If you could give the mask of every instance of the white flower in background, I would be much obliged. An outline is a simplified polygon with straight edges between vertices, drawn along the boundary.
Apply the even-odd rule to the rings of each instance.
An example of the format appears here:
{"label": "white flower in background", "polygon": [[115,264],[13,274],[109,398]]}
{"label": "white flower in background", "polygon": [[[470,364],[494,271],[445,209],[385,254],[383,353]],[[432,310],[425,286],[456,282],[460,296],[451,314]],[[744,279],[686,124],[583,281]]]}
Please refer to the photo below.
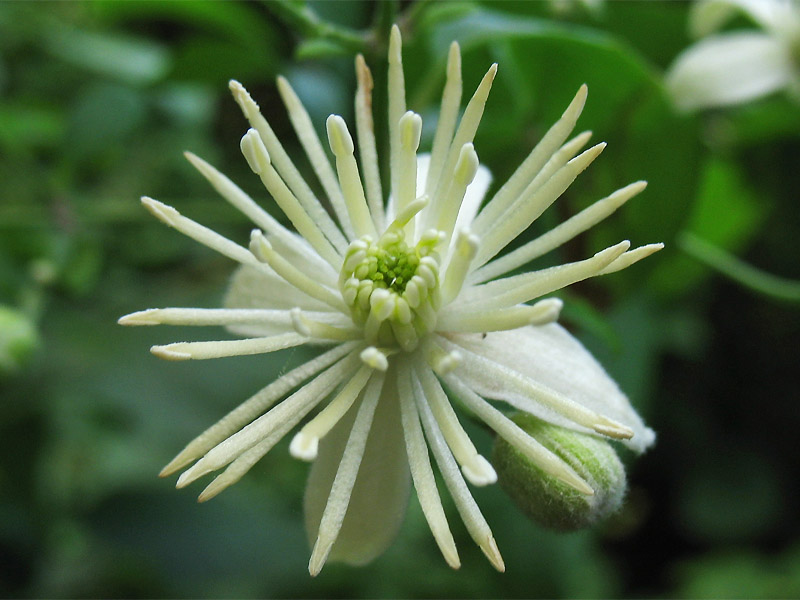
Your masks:
{"label": "white flower in background", "polygon": [[[690,29],[693,37],[706,37],[678,56],[666,74],[666,84],[677,106],[686,111],[743,103],[786,88],[796,96],[800,93],[800,4],[794,0],[703,0],[692,7],[690,14]],[[745,14],[760,27],[762,31],[749,30],[714,33],[737,14]]]}
{"label": "white flower in background", "polygon": [[517,275],[507,274],[564,243],[606,217],[646,186],[636,182],[605,197],[544,235],[498,258],[498,254],[539,216],[604,149],[601,143],[575,156],[591,137],[587,131],[566,142],[582,110],[587,91],[584,85],[559,120],[480,213],[478,209],[489,184],[490,174],[480,165],[472,143],[497,67],[491,66],[459,119],[462,89],[459,45],[451,45],[440,115],[430,156],[416,156],[422,125],[419,115],[406,109],[400,34],[394,27],[389,48],[390,183],[387,195],[380,179],[371,111],[372,78],[362,56],[357,57],[356,128],[360,165],[354,155],[354,142],[342,117],[331,115],[327,121],[328,140],[336,162],[332,166],[303,106],[285,79],[277,82],[292,123],[333,209],[332,219],[304,181],[253,100],[237,81],[229,86],[252,127],[241,140],[245,159],[298,232],[288,231],[216,169],[191,153],[186,156],[218,192],[256,224],[248,248],[225,238],[155,200],[143,197],[144,206],[168,225],[240,263],[222,309],[169,308],[144,310],[119,319],[123,325],[223,325],[248,339],[170,344],[151,348],[155,355],[169,360],[203,359],[270,352],[306,344],[322,347],[321,355],[279,377],[190,443],[162,472],[163,477],[189,466],[178,479],[178,488],[225,466],[199,497],[206,501],[239,479],[284,436],[311,415],[290,442],[292,456],[313,462],[305,498],[306,523],[313,546],[309,569],[315,576],[328,558],[362,565],[381,553],[393,539],[403,521],[412,480],[424,514],[447,562],[456,569],[460,563],[435,482],[429,451],[435,460],[467,530],[497,569],[505,569],[493,536],[464,480],[478,487],[496,482],[496,472],[470,441],[445,391],[445,386],[472,413],[541,470],[584,495],[593,495],[593,489],[567,462],[533,438],[486,399],[498,400],[558,426],[617,440],[640,452],[655,440],[622,393],[580,343],[555,323],[562,301],[543,297],[571,283],[625,268],[663,246],[655,244],[633,249],[626,240],[581,261]]}

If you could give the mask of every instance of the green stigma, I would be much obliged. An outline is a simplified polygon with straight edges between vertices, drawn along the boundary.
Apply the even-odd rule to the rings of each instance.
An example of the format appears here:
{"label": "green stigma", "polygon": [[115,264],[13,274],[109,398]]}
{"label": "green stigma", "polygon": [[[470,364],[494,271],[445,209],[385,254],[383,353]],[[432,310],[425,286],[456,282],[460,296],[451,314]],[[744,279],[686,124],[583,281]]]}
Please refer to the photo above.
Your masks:
{"label": "green stigma", "polygon": [[389,228],[376,243],[368,235],[352,242],[346,254],[340,276],[340,287],[344,301],[350,308],[355,322],[364,326],[366,341],[385,346],[398,346],[409,351],[416,347],[419,338],[433,329],[440,302],[439,283],[439,259],[434,250],[440,239],[436,234],[423,235],[417,244],[411,246],[405,241],[402,229]]}

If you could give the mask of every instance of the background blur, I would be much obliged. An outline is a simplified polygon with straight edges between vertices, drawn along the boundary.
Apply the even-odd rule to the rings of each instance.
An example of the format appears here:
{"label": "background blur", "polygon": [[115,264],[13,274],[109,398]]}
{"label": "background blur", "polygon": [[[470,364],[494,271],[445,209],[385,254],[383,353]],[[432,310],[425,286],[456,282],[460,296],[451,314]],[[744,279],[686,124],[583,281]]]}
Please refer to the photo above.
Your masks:
{"label": "background blur", "polygon": [[[666,2],[309,2],[320,20],[315,24],[289,5],[225,2],[0,2],[0,566],[0,596],[23,597],[800,597],[800,540],[798,467],[800,315],[797,284],[753,272],[732,257],[784,278],[800,279],[800,211],[798,207],[800,110],[789,94],[777,93],[736,106],[680,115],[664,88],[664,71],[693,41],[686,32],[690,4]],[[301,504],[307,465],[289,458],[286,439],[238,484],[208,504],[195,504],[200,487],[179,491],[155,474],[193,437],[300,357],[293,353],[189,363],[163,363],[148,353],[151,344],[225,336],[224,332],[182,328],[120,328],[117,317],[150,306],[218,306],[233,264],[154,221],[137,201],[145,193],[226,234],[245,241],[251,225],[221,201],[181,155],[188,148],[220,168],[274,212],[274,206],[239,154],[238,143],[247,126],[226,88],[230,77],[245,83],[294,157],[301,155],[273,81],[280,72],[291,80],[321,131],[328,113],[339,113],[352,122],[353,52],[363,50],[376,76],[376,106],[384,107],[386,25],[396,20],[403,26],[409,106],[426,118],[427,145],[441,90],[447,45],[455,38],[463,45],[466,98],[492,61],[501,64],[475,145],[481,159],[502,183],[586,81],[590,98],[577,130],[590,128],[609,148],[541,220],[543,229],[632,180],[648,179],[649,189],[614,216],[548,260],[577,259],[624,238],[636,245],[663,240],[666,250],[626,271],[569,288],[562,321],[596,354],[659,436],[655,449],[629,464],[630,493],[623,511],[593,531],[557,535],[528,522],[496,486],[474,490],[506,559],[507,574],[494,573],[447,505],[464,566],[453,573],[441,559],[414,498],[401,537],[382,558],[362,570],[329,564],[317,579],[309,578]],[[754,28],[740,16],[728,28]],[[708,267],[710,260],[744,283]]]}

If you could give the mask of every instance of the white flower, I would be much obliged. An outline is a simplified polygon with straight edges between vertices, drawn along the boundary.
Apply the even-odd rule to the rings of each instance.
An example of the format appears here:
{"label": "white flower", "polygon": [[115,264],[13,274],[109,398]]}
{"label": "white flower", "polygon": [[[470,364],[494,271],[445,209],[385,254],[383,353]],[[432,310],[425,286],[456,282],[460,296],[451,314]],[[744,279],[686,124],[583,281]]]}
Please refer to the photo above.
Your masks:
{"label": "white flower", "polygon": [[277,81],[292,123],[337,217],[331,218],[300,175],[251,97],[237,81],[229,86],[252,127],[241,140],[242,154],[300,235],[287,230],[221,173],[192,153],[186,156],[219,193],[258,225],[247,249],[146,197],[142,203],[163,222],[240,263],[222,309],[169,308],[144,310],[119,319],[123,325],[223,325],[248,339],[168,344],[150,349],[157,356],[172,360],[201,359],[271,352],[308,343],[325,348],[319,356],[281,376],[192,441],[161,473],[165,476],[187,467],[176,484],[182,488],[205,474],[226,467],[199,496],[206,501],[242,477],[271,448],[318,407],[325,406],[296,432],[289,448],[293,456],[313,462],[305,499],[306,523],[314,546],[308,570],[315,576],[328,558],[362,565],[384,551],[400,527],[413,483],[430,528],[447,562],[456,569],[460,563],[435,482],[429,455],[431,451],[468,531],[496,568],[505,569],[493,536],[464,480],[478,487],[496,482],[496,472],[468,438],[445,392],[443,384],[476,416],[541,469],[586,495],[594,491],[568,464],[535,440],[485,398],[498,400],[557,425],[618,440],[642,452],[655,440],[622,393],[585,349],[555,322],[562,304],[557,298],[538,299],[579,280],[620,270],[663,247],[659,243],[631,250],[626,240],[581,261],[512,276],[505,274],[550,251],[602,220],[646,187],[636,182],[604,198],[544,235],[498,258],[498,254],[539,216],[604,149],[601,143],[575,156],[590,137],[588,131],[566,142],[583,108],[587,91],[583,85],[566,111],[491,201],[477,213],[490,179],[472,144],[496,70],[493,64],[459,118],[462,90],[459,46],[451,45],[440,116],[430,156],[416,156],[422,124],[419,115],[406,109],[399,29],[391,32],[389,55],[390,193],[385,195],[380,181],[371,110],[372,79],[362,57],[357,57],[356,129],[361,163],[354,156],[354,143],[342,117],[332,115],[327,122],[328,141],[335,157],[335,172],[304,108],[285,79]]}
{"label": "white flower", "polygon": [[[787,88],[796,94],[800,91],[800,5],[794,0],[704,0],[693,6],[690,15],[690,28],[694,37],[709,36],[690,47],[677,57],[666,75],[666,84],[677,106],[686,111],[743,103]],[[745,13],[764,31],[740,30],[711,35],[738,13]]]}

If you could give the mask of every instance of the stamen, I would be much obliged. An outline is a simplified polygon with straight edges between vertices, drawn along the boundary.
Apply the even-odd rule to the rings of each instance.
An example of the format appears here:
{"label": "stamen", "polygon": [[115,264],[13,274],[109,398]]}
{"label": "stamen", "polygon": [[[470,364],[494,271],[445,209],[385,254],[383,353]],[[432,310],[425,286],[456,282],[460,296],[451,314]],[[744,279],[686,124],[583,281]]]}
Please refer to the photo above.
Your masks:
{"label": "stamen", "polygon": [[440,112],[433,143],[425,191],[430,196],[436,191],[447,154],[451,144],[459,111],[462,92],[461,67],[461,57],[459,45],[454,41],[450,46],[447,65],[446,81],[442,97]]}
{"label": "stamen", "polygon": [[485,227],[490,226],[501,216],[514,200],[519,197],[523,190],[550,159],[564,142],[573,129],[584,107],[588,90],[584,83],[579,89],[576,95],[561,117],[546,133],[524,161],[484,208],[473,223],[473,228],[477,231],[484,231]]}
{"label": "stamen", "polygon": [[266,337],[235,340],[194,342],[182,342],[165,345],[156,345],[151,347],[150,352],[162,359],[175,361],[192,359],[196,360],[268,353],[304,344],[308,342],[307,338],[294,332]]}
{"label": "stamen", "polygon": [[385,224],[385,217],[374,129],[372,110],[372,98],[373,80],[370,71],[365,62],[363,55],[359,54],[356,58],[357,89],[355,100],[355,106],[356,128],[367,199],[372,217],[377,229],[382,230]]}
{"label": "stamen", "polygon": [[258,175],[278,205],[299,232],[329,264],[338,270],[341,263],[341,257],[338,253],[330,244],[318,226],[305,210],[271,165],[270,156],[256,129],[250,129],[243,137],[240,144],[241,150],[253,172]]}
{"label": "stamen", "polygon": [[616,272],[626,268],[664,248],[664,243],[656,243],[639,247],[633,250],[628,251],[621,255],[605,268],[598,273],[598,275],[604,275]]}
{"label": "stamen", "polygon": [[445,439],[455,458],[461,466],[462,471],[469,482],[476,486],[485,486],[497,482],[497,475],[490,463],[482,456],[478,452],[468,436],[460,424],[451,404],[440,384],[427,367],[423,364],[414,370],[414,379],[421,388]]}
{"label": "stamen", "polygon": [[429,199],[427,195],[423,195],[410,203],[397,213],[397,215],[394,220],[387,229],[387,231],[401,231],[407,224],[411,222],[414,217],[428,205]]}
{"label": "stamen", "polygon": [[462,402],[501,437],[511,444],[541,469],[579,492],[589,496],[595,495],[593,489],[565,462],[529,435],[501,412],[472,391],[470,387],[453,375],[445,375],[444,380]]}
{"label": "stamen", "polygon": [[370,381],[366,389],[334,480],[329,497],[322,516],[317,536],[309,563],[309,573],[315,577],[321,570],[340,531],[363,456],[368,436],[383,385],[383,374],[377,373]]}
{"label": "stamen", "polygon": [[283,435],[275,436],[277,430],[282,430],[287,423],[297,423],[317,405],[321,402],[343,381],[353,375],[357,355],[351,353],[350,356],[341,360],[295,392],[268,412],[212,448],[207,454],[180,476],[176,485],[179,488],[185,487],[200,477],[230,463],[257,445],[263,447],[267,443],[270,449]]}
{"label": "stamen", "polygon": [[319,322],[307,317],[300,308],[296,307],[289,311],[293,327],[294,327],[296,332],[302,335],[319,340],[347,341],[358,339],[362,336],[360,331],[351,326],[342,328]]}
{"label": "stamen", "polygon": [[559,299],[553,297],[540,301],[531,306],[525,305],[491,311],[474,311],[466,312],[446,311],[439,319],[439,330],[455,333],[485,333],[489,332],[511,330],[530,325],[543,325],[557,321],[563,302]]}
{"label": "stamen", "polygon": [[345,207],[356,238],[366,235],[378,236],[367,205],[356,161],[354,155],[354,146],[352,138],[343,119],[337,115],[330,115],[326,123],[331,152],[335,155],[339,181],[344,199]]}
{"label": "stamen", "polygon": [[437,344],[430,344],[430,349],[428,357],[428,362],[433,370],[441,376],[445,375],[453,371],[460,366],[462,359],[461,353],[456,350],[445,352]]}
{"label": "stamen", "polygon": [[503,215],[499,221],[482,236],[482,246],[476,261],[476,266],[482,265],[495,256],[498,252],[523,231],[551,205],[572,183],[582,171],[586,169],[603,150],[607,144],[601,142],[568,162],[560,169],[543,185],[529,195],[523,194]]}
{"label": "stamen", "polygon": [[417,163],[416,153],[419,146],[422,127],[422,120],[420,116],[412,111],[408,111],[400,119],[398,128],[399,132],[400,151],[398,158],[398,167],[403,176],[398,179],[397,187],[396,208],[398,213],[414,201],[416,197]]}
{"label": "stamen", "polygon": [[461,149],[452,179],[445,195],[438,205],[434,205],[439,215],[431,213],[431,217],[436,219],[436,228],[445,233],[445,242],[449,241],[468,186],[473,180],[478,170],[479,160],[472,144],[468,142]]}
{"label": "stamen", "polygon": [[[185,308],[165,308],[161,309],[149,309],[125,315],[118,320],[118,324],[132,326],[175,325],[192,326],[233,325],[248,324],[292,327],[292,321],[290,311],[273,309],[210,309]],[[305,312],[306,316],[314,320],[325,319],[330,319],[333,313],[315,312]],[[343,326],[348,322],[343,318],[335,321]]]}
{"label": "stamen", "polygon": [[257,104],[242,85],[238,81],[230,80],[229,86],[237,103],[252,127],[257,130],[267,149],[276,170],[311,218],[318,224],[332,244],[341,252],[346,248],[347,242],[337,226],[320,203],[284,149],[271,127],[261,113]]}
{"label": "stamen", "polygon": [[431,466],[426,443],[423,434],[413,396],[410,378],[410,371],[406,365],[398,374],[398,389],[404,435],[411,473],[419,501],[431,531],[445,559],[453,569],[461,567],[455,543],[448,525]]}
{"label": "stamen", "polygon": [[592,258],[519,275],[508,277],[470,288],[470,295],[462,306],[465,312],[496,309],[513,306],[547,294],[582,280],[596,276],[607,266],[631,246],[627,240],[595,254]]}
{"label": "stamen", "polygon": [[474,283],[480,283],[495,278],[539,257],[554,249],[595,225],[610,215],[630,199],[645,189],[647,182],[640,181],[628,185],[603,198],[544,234],[513,251],[488,263],[474,272],[470,280]]}
{"label": "stamen", "polygon": [[348,312],[339,294],[307,276],[273,250],[272,246],[260,230],[254,229],[251,234],[250,250],[258,261],[269,264],[277,274],[284,278],[287,282],[308,295],[342,312]]}
{"label": "stamen", "polygon": [[316,258],[316,254],[300,242],[300,238],[289,231],[268,213],[259,206],[244,192],[229,179],[207,162],[190,152],[184,152],[185,156],[192,164],[211,184],[220,195],[233,206],[244,214],[256,224],[278,240],[287,247],[310,259]]}
{"label": "stamen", "polygon": [[366,385],[374,370],[365,365],[348,381],[342,389],[325,407],[321,412],[304,426],[293,438],[289,449],[292,456],[305,461],[312,461],[316,459],[319,441],[331,430],[348,411]]}
{"label": "stamen", "polygon": [[258,266],[257,262],[246,249],[217,233],[182,215],[174,208],[148,197],[142,197],[141,201],[147,210],[162,222],[200,243],[239,263],[252,266]]}
{"label": "stamen", "polygon": [[465,144],[472,142],[483,114],[487,98],[497,71],[497,64],[495,63],[488,70],[466,107],[448,152],[447,158],[443,167],[441,177],[436,192],[433,196],[435,203],[439,200],[451,178],[462,149]]}
{"label": "stamen", "polygon": [[287,80],[280,75],[277,79],[278,90],[286,107],[293,126],[314,170],[318,177],[347,236],[352,239],[354,235],[348,224],[343,195],[331,165],[309,116],[302,103]]}
{"label": "stamen", "polygon": [[447,268],[441,290],[443,306],[448,304],[457,297],[464,283],[470,266],[478,251],[480,241],[478,237],[472,234],[467,228],[460,229],[456,237],[454,250]]}
{"label": "stamen", "polygon": [[388,354],[385,352],[373,346],[369,346],[360,353],[360,359],[368,366],[373,369],[381,371],[386,371],[388,368]]}
{"label": "stamen", "polygon": [[456,505],[458,511],[470,535],[498,571],[503,572],[505,568],[503,561],[495,542],[490,528],[471,494],[439,428],[422,391],[419,385],[414,385],[414,397],[425,432],[428,443],[433,453],[447,487]]}
{"label": "stamen", "polygon": [[533,414],[541,414],[541,408],[545,407],[570,420],[575,424],[616,439],[630,439],[634,433],[630,428],[583,406],[566,396],[512,369],[485,356],[475,353],[462,345],[454,343],[440,336],[438,342],[451,351],[461,353],[465,373],[483,373],[487,376],[503,382],[506,393],[495,399],[502,400],[519,410]]}
{"label": "stamen", "polygon": [[194,439],[159,473],[160,478],[169,476],[202,455],[268,409],[288,392],[310,377],[338,361],[353,350],[357,344],[351,342],[339,345],[284,374],[248,399]]}
{"label": "stamen", "polygon": [[390,152],[391,193],[393,198],[398,199],[400,180],[405,176],[399,169],[401,149],[400,132],[400,119],[406,111],[404,72],[402,62],[402,44],[400,31],[396,24],[391,30],[390,34],[388,58],[389,65],[388,70],[388,116]]}

